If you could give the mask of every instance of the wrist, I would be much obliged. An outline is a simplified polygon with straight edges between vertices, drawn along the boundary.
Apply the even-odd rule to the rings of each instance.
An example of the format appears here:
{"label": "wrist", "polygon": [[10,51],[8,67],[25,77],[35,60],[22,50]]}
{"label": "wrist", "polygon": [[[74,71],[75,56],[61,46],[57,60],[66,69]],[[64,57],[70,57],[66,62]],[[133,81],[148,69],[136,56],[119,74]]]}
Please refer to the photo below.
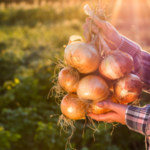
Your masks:
{"label": "wrist", "polygon": [[111,50],[115,50],[119,48],[121,46],[123,39],[122,41],[122,37],[114,28],[113,32],[112,30],[110,34],[109,32],[109,35],[106,36],[106,41],[108,45]]}

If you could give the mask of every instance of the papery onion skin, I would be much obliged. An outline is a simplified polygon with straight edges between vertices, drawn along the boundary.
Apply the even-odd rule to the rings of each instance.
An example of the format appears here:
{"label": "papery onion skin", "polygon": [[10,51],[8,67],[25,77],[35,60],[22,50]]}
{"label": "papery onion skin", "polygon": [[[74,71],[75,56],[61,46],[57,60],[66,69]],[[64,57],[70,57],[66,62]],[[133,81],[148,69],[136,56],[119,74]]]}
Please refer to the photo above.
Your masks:
{"label": "papery onion skin", "polygon": [[73,120],[77,120],[84,119],[85,117],[86,109],[87,105],[82,101],[81,102],[76,94],[68,94],[66,95],[65,95],[61,102],[61,112],[68,118]]}
{"label": "papery onion skin", "polygon": [[143,84],[142,86],[142,82],[139,77],[135,75],[130,73],[131,74],[129,74],[122,78],[117,81],[114,86],[114,92],[116,98],[118,98],[116,99],[120,101],[120,103],[128,103],[132,102],[137,99],[140,94],[142,90]]}
{"label": "papery onion skin", "polygon": [[74,42],[68,45],[67,46],[65,49],[64,53],[64,57],[65,61],[68,65],[73,67],[77,69],[80,73],[85,73],[83,74],[89,73],[94,71],[98,68],[100,61],[100,57],[94,45],[88,43],[80,42],[76,41],[78,42]]}
{"label": "papery onion skin", "polygon": [[90,100],[95,103],[98,103],[96,102],[101,101],[107,98],[109,94],[110,94],[108,85],[107,84],[101,77],[93,75],[88,75],[90,76],[87,76],[81,79],[79,82],[77,90],[77,94],[80,99],[84,101]]}
{"label": "papery onion skin", "polygon": [[110,51],[108,55],[108,56],[105,57],[100,64],[99,69],[100,74],[106,78],[110,80],[113,80],[118,79],[122,77],[131,72],[131,71],[133,67],[133,58],[129,55],[126,53],[122,52],[118,50],[114,50],[116,51]]}
{"label": "papery onion skin", "polygon": [[66,92],[71,93],[76,92],[77,88],[80,78],[80,73],[76,70],[74,68],[68,67],[66,67],[62,69],[59,73],[58,77],[58,81],[60,85]]}
{"label": "papery onion skin", "polygon": [[[97,104],[93,104],[89,107],[88,111],[89,113],[93,113],[99,115],[97,114],[101,114],[109,112],[111,110],[107,109],[98,107]],[[103,101],[108,101],[116,103],[119,103],[115,97],[114,95],[110,95],[106,100]]]}

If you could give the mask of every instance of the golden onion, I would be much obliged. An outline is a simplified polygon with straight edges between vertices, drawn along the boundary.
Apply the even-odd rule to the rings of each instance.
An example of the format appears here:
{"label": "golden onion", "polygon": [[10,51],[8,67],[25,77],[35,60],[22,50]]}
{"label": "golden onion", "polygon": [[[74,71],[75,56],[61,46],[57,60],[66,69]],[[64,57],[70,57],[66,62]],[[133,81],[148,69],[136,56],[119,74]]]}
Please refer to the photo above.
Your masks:
{"label": "golden onion", "polygon": [[107,54],[109,55],[105,57],[100,64],[99,69],[100,74],[106,78],[112,80],[118,79],[131,72],[131,71],[133,67],[133,60],[131,56],[126,53],[120,52],[122,51],[114,50],[116,51],[111,51]]}
{"label": "golden onion", "polygon": [[[110,111],[109,109],[101,108],[96,105],[98,104],[93,104],[89,107],[88,111],[89,113],[100,114],[106,113]],[[110,95],[106,100],[103,101],[108,101],[116,103],[119,103],[115,97],[114,95]]]}
{"label": "golden onion", "polygon": [[142,83],[139,77],[135,75],[130,73],[130,74],[127,75],[117,81],[114,86],[114,93],[117,100],[119,100],[120,103],[129,103],[135,100],[140,94],[142,90]]}
{"label": "golden onion", "polygon": [[79,80],[80,80],[80,76],[79,72],[75,69],[71,67],[66,67],[62,69],[59,73],[58,77],[58,81],[60,85],[65,91],[69,93],[74,92],[76,92]]}
{"label": "golden onion", "polygon": [[75,94],[69,94],[65,95],[61,102],[61,110],[64,115],[68,118],[74,120],[84,119],[85,118],[86,108],[86,104],[84,104],[84,102],[79,100],[78,96]]}
{"label": "golden onion", "polygon": [[101,101],[107,98],[110,92],[109,93],[109,88],[107,84],[101,77],[94,75],[90,75],[85,77],[80,80],[77,88],[77,94],[80,99],[85,101],[90,100],[95,103],[99,101]]}
{"label": "golden onion", "polygon": [[81,73],[85,73],[83,74],[89,73],[95,71],[98,67],[100,62],[100,58],[99,54],[96,49],[96,48],[93,44],[81,42],[82,41],[75,41],[77,42],[73,42],[67,45],[66,49],[65,47],[64,56],[65,62],[70,66],[75,68]]}

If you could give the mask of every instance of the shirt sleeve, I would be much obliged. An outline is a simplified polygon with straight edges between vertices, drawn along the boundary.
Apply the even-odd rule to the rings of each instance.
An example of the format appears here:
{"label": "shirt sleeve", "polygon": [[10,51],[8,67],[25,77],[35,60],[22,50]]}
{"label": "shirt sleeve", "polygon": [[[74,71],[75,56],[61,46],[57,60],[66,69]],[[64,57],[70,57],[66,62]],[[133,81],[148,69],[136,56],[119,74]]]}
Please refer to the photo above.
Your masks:
{"label": "shirt sleeve", "polygon": [[150,85],[150,74],[149,76],[150,72],[150,54],[148,52],[141,50],[141,47],[137,44],[134,42],[123,36],[122,37],[122,41],[119,47],[119,51],[120,50],[127,53],[133,58],[134,64],[134,68],[132,72],[133,73],[140,77],[141,80],[146,84]]}
{"label": "shirt sleeve", "polygon": [[140,133],[146,136],[150,136],[150,105],[148,105],[144,107],[137,107],[130,105],[129,105],[126,111],[126,116],[125,116],[127,127],[128,125],[128,128],[132,130]]}

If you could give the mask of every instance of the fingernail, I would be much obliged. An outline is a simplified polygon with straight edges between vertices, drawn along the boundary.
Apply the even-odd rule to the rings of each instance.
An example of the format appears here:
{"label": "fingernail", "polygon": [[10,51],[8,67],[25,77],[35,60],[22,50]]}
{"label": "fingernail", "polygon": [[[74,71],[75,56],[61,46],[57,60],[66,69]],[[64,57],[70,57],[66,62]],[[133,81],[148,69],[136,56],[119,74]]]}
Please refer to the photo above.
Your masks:
{"label": "fingernail", "polygon": [[99,107],[103,107],[103,102],[98,102],[97,105]]}

